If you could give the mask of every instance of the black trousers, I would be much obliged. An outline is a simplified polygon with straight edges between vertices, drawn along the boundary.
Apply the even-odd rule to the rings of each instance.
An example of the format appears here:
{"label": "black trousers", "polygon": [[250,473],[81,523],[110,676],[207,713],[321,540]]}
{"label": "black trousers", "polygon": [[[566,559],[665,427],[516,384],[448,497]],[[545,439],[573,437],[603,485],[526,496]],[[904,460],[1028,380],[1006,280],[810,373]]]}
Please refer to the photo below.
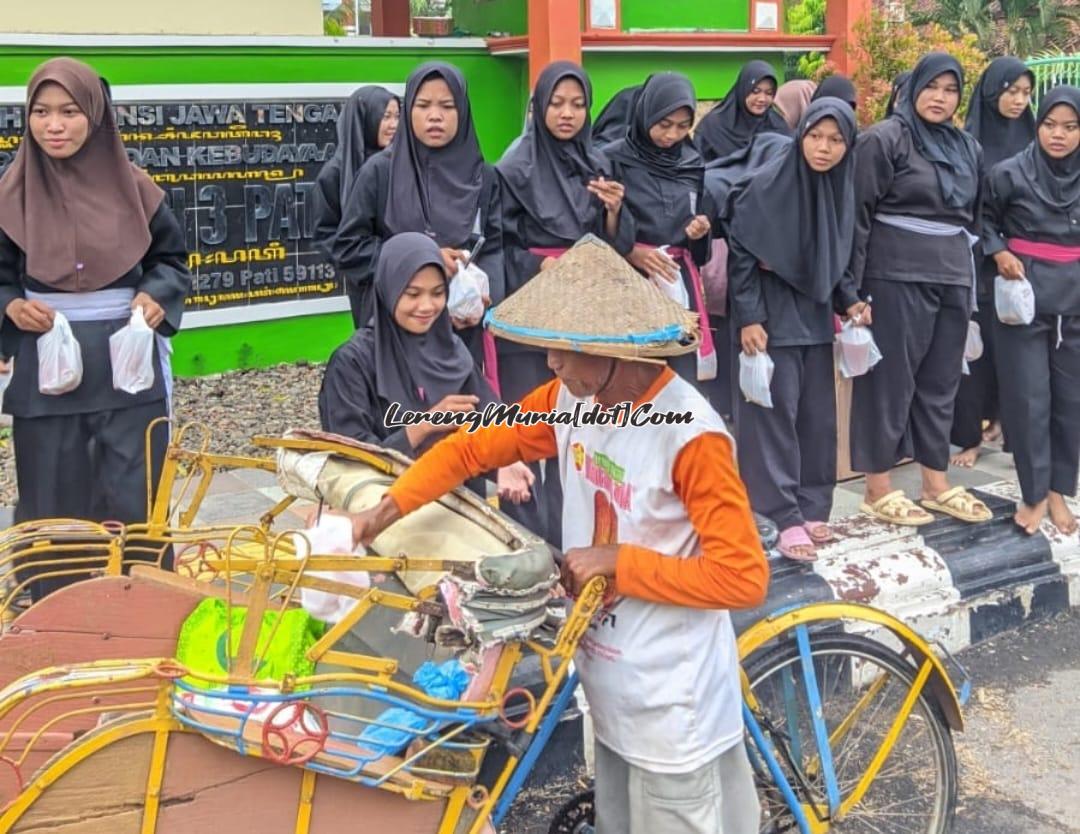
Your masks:
{"label": "black trousers", "polygon": [[717,356],[717,378],[701,383],[701,389],[717,412],[726,419],[734,415],[733,404],[740,396],[737,390],[738,373],[734,369],[737,365],[739,349],[735,343],[729,318],[713,314],[710,318],[710,326]]}
{"label": "black trousers", "polygon": [[853,380],[851,424],[851,447],[852,469],[864,473],[885,473],[906,456],[934,471],[947,471],[949,460],[949,442],[956,396],[959,385],[971,306],[971,287],[925,283],[892,282],[869,278],[864,281],[863,292],[873,294],[873,335],[883,358],[870,372]]}
{"label": "black trousers", "polygon": [[359,286],[350,280],[346,280],[346,287],[347,296],[349,300],[354,329],[359,329],[367,325],[374,313],[374,299],[372,282],[368,281]]}
{"label": "black trousers", "polygon": [[[168,415],[165,400],[154,403],[98,413],[13,419],[13,436],[19,497],[15,512],[16,523],[49,518],[64,518],[97,521],[115,521],[125,524],[144,523],[147,519],[145,431],[150,421]],[[85,574],[37,579],[29,585],[34,602],[58,589],[86,578]],[[169,438],[163,425],[153,431],[151,481],[156,491]],[[18,581],[49,571],[48,567],[38,566],[19,572]],[[76,558],[78,553],[57,554],[57,558]]]}
{"label": "black trousers", "polygon": [[735,416],[738,461],[741,478],[746,485],[753,510],[771,519],[782,530],[811,521],[828,521],[832,508],[837,463],[836,442],[837,422],[832,345],[815,345],[798,347],[770,347],[768,352],[775,365],[770,388],[773,404],[771,409],[749,402],[741,395],[736,399]]}
{"label": "black trousers", "polygon": [[1049,491],[1069,496],[1076,495],[1080,452],[1080,316],[1063,316],[1060,321],[1062,341],[1058,347],[1058,316],[1038,315],[1030,325],[1009,326],[996,321],[995,334],[998,350],[998,367],[1002,420],[1013,455],[1024,503],[1034,505],[1046,498]]}
{"label": "black trousers", "polygon": [[962,449],[976,448],[982,444],[982,421],[993,421],[999,419],[998,388],[995,360],[995,341],[994,337],[996,316],[993,299],[979,300],[979,310],[974,313],[973,319],[979,326],[984,348],[983,356],[969,364],[969,375],[962,375],[956,400],[950,441]]}
{"label": "black trousers", "polygon": [[[537,387],[553,378],[553,372],[548,368],[546,351],[537,350],[505,352],[500,350],[498,359],[500,387],[503,401],[509,403],[516,402]],[[525,525],[556,547],[561,549],[562,535],[562,489],[558,461],[556,457],[530,465],[537,480],[533,490],[539,499],[538,514],[538,530],[524,521]]]}

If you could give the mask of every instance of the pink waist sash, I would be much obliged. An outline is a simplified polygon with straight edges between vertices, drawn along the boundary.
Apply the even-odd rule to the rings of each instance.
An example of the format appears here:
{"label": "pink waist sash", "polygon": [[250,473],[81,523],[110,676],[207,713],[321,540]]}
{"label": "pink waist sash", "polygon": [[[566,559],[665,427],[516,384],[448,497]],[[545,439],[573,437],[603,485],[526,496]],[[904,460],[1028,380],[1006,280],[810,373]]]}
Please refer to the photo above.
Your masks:
{"label": "pink waist sash", "polygon": [[567,248],[547,247],[530,247],[528,251],[532,254],[542,257],[547,257],[558,258],[568,250]]}
{"label": "pink waist sash", "polygon": [[1080,261],[1080,246],[1068,246],[1050,243],[1032,241],[1016,238],[1010,238],[1007,242],[1008,249],[1018,255],[1022,255],[1045,261],[1056,263],[1070,263]]}

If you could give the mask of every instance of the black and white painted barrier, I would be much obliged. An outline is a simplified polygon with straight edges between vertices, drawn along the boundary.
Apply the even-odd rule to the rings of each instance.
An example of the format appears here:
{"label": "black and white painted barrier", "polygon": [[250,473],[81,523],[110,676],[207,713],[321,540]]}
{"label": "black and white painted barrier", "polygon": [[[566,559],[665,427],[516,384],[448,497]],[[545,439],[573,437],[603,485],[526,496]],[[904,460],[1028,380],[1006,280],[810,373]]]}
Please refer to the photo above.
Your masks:
{"label": "black and white painted barrier", "polygon": [[[771,612],[796,605],[833,600],[860,603],[889,612],[929,640],[955,652],[1029,621],[1080,605],[1080,535],[1063,536],[1046,520],[1040,532],[1029,537],[1016,526],[1012,518],[1019,495],[1015,481],[1001,481],[970,490],[995,513],[992,521],[973,525],[946,517],[919,528],[889,525],[861,514],[830,523],[840,540],[819,549],[816,563],[797,563],[776,555],[770,560],[773,571],[768,599],[761,608],[732,615],[739,631]],[[1074,510],[1080,514],[1080,502],[1073,502]]]}

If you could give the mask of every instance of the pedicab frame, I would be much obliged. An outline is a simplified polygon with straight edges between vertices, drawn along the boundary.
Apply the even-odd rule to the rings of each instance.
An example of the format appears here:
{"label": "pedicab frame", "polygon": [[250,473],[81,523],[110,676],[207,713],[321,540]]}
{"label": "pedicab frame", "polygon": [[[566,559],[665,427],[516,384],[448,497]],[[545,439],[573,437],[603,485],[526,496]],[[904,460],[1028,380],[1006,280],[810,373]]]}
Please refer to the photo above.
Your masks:
{"label": "pedicab frame", "polygon": [[[73,543],[27,534],[32,548],[55,553],[87,553],[86,533],[99,535],[94,555],[69,556],[65,565],[42,576],[86,575],[89,570],[115,577],[141,568],[132,556],[160,565],[171,547],[179,547],[174,571],[199,581],[228,576],[227,605],[232,605],[234,589],[253,604],[228,677],[197,676],[204,685],[276,687],[280,694],[261,699],[285,707],[294,693],[333,682],[400,695],[416,707],[451,714],[470,727],[498,720],[509,755],[491,791],[466,783],[431,791],[433,781],[403,765],[389,776],[374,778],[356,773],[346,778],[416,799],[447,798],[447,811],[437,834],[453,834],[467,808],[476,815],[468,834],[480,834],[487,820],[501,824],[574,697],[579,682],[570,662],[579,641],[602,604],[607,582],[596,578],[574,605],[553,643],[510,643],[500,659],[489,698],[476,703],[442,702],[392,679],[398,664],[392,659],[334,651],[332,645],[376,606],[417,612],[435,595],[434,587],[416,597],[370,589],[363,591],[308,574],[355,569],[357,559],[316,555],[298,560],[286,534],[272,535],[273,522],[298,499],[288,495],[260,517],[259,525],[192,527],[216,470],[243,468],[276,472],[275,459],[210,453],[211,430],[201,424],[187,424],[171,438],[155,497],[149,476],[147,486],[148,523],[126,526],[57,521],[50,526],[62,532],[67,524]],[[827,601],[772,612],[738,636],[748,747],[760,784],[771,782],[799,834],[820,834],[831,830],[857,809],[895,747],[917,704],[928,702],[947,733],[963,729],[961,708],[971,689],[965,671],[939,643],[938,648],[963,682],[958,690],[934,647],[897,618],[865,605]],[[0,693],[0,720],[29,696],[59,699],[123,684],[144,699],[128,706],[144,713],[137,720],[106,725],[57,754],[0,813],[0,833],[8,830],[52,782],[88,756],[127,735],[144,732],[154,735],[141,834],[153,834],[170,732],[207,732],[207,727],[178,713],[175,702],[180,680],[196,677],[169,657],[133,661],[101,661],[49,669]],[[865,687],[851,710],[829,731],[816,672],[822,659],[814,653],[815,640],[838,624],[888,635],[899,648],[887,647],[910,672],[910,686],[868,766],[853,786],[840,786],[831,753],[869,709],[884,680],[883,675]],[[308,656],[347,667],[349,672],[280,681],[256,680],[258,624],[268,605],[287,606],[302,586],[354,597],[360,602],[312,648]],[[757,658],[786,643],[797,651],[801,687],[786,704],[787,710],[807,704],[813,751],[804,760],[792,755],[791,726],[782,731],[759,700],[747,671]],[[251,442],[258,448],[324,452],[357,460],[391,477],[401,469],[378,454],[321,440],[257,437]],[[379,557],[363,557],[367,571],[460,571],[455,560]],[[539,656],[545,687],[540,697],[507,686],[525,647]],[[314,756],[291,762],[286,754],[278,763],[305,768],[295,831],[307,832],[316,773],[342,774],[319,768]],[[240,737],[214,739],[249,755],[282,754],[275,748],[254,749]],[[955,802],[955,779],[944,801],[947,811],[936,830],[948,831]],[[27,584],[24,580],[0,598],[0,612],[6,609]],[[528,708],[524,719],[508,717],[515,698]],[[147,428],[147,451],[153,431],[170,422],[162,419]],[[195,432],[202,437],[194,450],[183,444]],[[0,739],[0,763],[17,764],[3,756],[8,739]],[[224,537],[224,548],[206,543]],[[860,636],[880,649],[882,641]],[[486,745],[476,756],[478,770]]]}

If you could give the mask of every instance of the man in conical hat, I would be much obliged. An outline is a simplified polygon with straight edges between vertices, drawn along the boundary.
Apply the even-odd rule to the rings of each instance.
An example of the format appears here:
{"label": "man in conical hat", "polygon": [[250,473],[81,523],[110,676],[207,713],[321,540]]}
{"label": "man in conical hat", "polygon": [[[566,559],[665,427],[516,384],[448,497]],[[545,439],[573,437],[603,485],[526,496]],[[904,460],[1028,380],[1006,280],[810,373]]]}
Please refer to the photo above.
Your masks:
{"label": "man in conical hat", "polygon": [[582,641],[575,660],[590,707],[596,739],[596,832],[609,834],[757,834],[760,809],[744,744],[737,648],[728,610],[758,606],[765,600],[769,569],[724,423],[704,397],[667,367],[662,359],[695,350],[699,337],[695,317],[647,282],[607,245],[588,237],[487,315],[487,326],[500,337],[548,349],[548,363],[557,378],[523,397],[521,410],[579,416],[598,404],[625,425],[588,424],[587,419],[497,423],[449,436],[401,475],[376,508],[353,516],[354,539],[369,545],[388,525],[479,474],[518,461],[531,462],[557,456],[563,487],[563,585],[574,596],[595,576],[609,577],[616,597]]}

